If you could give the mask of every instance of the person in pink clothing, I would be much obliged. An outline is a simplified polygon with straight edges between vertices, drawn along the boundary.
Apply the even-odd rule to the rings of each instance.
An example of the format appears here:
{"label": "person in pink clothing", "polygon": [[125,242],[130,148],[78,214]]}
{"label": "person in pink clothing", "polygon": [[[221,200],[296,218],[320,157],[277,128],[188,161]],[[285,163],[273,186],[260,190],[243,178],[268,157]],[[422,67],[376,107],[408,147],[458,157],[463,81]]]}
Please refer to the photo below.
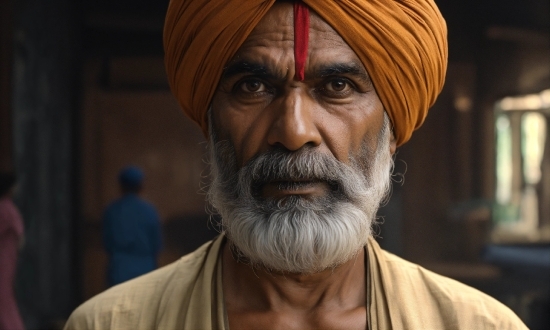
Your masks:
{"label": "person in pink clothing", "polygon": [[24,229],[22,218],[12,199],[13,189],[16,180],[14,173],[4,173],[0,172],[0,330],[14,330],[25,329],[15,300],[13,287],[16,269],[18,249],[22,245]]}

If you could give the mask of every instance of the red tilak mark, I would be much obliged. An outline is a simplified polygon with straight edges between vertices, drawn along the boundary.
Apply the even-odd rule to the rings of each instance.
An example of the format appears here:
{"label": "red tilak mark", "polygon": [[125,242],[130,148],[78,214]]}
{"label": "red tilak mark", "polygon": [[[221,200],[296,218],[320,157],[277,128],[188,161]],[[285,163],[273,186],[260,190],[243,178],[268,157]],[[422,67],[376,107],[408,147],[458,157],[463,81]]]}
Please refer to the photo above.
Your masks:
{"label": "red tilak mark", "polygon": [[303,82],[305,74],[305,65],[308,51],[309,31],[309,14],[308,7],[301,1],[295,1],[294,6],[294,46],[295,68],[295,79]]}

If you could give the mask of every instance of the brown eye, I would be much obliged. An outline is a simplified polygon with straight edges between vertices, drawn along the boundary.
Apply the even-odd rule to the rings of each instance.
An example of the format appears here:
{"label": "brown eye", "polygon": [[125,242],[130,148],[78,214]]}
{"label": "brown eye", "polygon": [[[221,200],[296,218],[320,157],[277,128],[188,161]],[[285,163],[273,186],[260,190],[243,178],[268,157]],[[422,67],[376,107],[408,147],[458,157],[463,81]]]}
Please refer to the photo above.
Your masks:
{"label": "brown eye", "polygon": [[249,80],[241,83],[240,89],[244,92],[250,93],[261,92],[265,91],[266,90],[265,86],[261,81],[257,80]]}
{"label": "brown eye", "polygon": [[335,92],[341,92],[346,90],[349,86],[348,82],[345,80],[340,79],[336,79],[327,83],[326,88],[328,91]]}

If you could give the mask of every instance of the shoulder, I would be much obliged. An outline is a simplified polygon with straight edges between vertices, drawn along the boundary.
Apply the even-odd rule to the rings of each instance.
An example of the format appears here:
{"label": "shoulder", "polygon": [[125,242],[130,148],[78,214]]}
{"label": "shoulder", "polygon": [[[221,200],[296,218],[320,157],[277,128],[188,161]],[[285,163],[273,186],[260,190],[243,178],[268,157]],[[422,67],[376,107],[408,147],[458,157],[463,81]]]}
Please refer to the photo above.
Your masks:
{"label": "shoulder", "polygon": [[133,194],[127,196],[125,202],[134,207],[139,207],[143,211],[156,214],[157,210],[153,203],[146,199],[138,195]]}
{"label": "shoulder", "polygon": [[105,214],[112,212],[118,212],[121,208],[123,209],[125,208],[140,209],[147,212],[157,212],[156,206],[150,202],[144,199],[137,195],[133,194],[127,194],[113,201],[105,207]]}
{"label": "shoulder", "polygon": [[208,242],[198,249],[175,262],[152,272],[108,289],[80,305],[71,315],[65,328],[66,330],[103,329],[154,329],[167,308],[179,308],[182,300],[175,297],[185,297],[192,288],[212,242]]}
{"label": "shoulder", "polygon": [[144,206],[144,207],[148,208],[150,212],[157,213],[157,209],[154,204],[147,200],[143,199],[141,199],[141,201]]}
{"label": "shoulder", "polygon": [[407,261],[383,250],[383,259],[394,278],[394,289],[396,293],[412,301],[425,311],[435,311],[439,316],[443,316],[446,328],[469,329],[477,328],[490,329],[527,329],[521,320],[506,306],[497,300],[478,290],[452,279],[442,276],[413,263]]}

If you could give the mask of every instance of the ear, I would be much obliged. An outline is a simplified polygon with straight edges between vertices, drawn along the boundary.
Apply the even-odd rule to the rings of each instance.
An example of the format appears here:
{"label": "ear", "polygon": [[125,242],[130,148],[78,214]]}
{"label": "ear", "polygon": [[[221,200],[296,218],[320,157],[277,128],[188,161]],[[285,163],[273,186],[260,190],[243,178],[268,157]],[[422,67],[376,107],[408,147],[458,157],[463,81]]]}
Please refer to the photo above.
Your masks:
{"label": "ear", "polygon": [[392,157],[395,154],[397,146],[396,145],[396,139],[393,130],[391,132],[390,149],[390,150]]}

